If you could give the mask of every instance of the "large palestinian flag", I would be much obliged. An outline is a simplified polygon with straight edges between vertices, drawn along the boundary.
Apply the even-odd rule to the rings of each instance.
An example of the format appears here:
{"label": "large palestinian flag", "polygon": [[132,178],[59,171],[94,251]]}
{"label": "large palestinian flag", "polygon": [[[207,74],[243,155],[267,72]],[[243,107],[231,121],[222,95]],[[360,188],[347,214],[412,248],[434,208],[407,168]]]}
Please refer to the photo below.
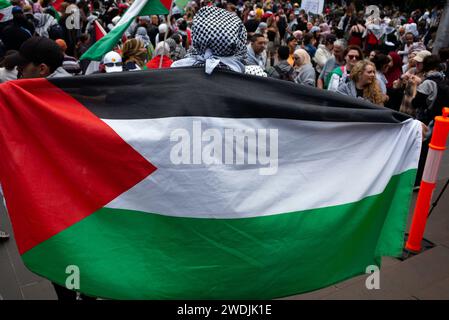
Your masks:
{"label": "large palestinian flag", "polygon": [[66,266],[77,265],[80,271],[80,290],[87,294],[106,298],[129,299],[135,298],[166,299],[266,298],[283,297],[324,287],[365,272],[368,265],[379,264],[382,255],[400,256],[421,143],[421,123],[402,114],[348,97],[282,81],[219,71],[208,77],[202,69],[186,68],[68,78],[19,80],[0,85],[0,177],[19,250],[28,269],[62,285],[66,284]]}

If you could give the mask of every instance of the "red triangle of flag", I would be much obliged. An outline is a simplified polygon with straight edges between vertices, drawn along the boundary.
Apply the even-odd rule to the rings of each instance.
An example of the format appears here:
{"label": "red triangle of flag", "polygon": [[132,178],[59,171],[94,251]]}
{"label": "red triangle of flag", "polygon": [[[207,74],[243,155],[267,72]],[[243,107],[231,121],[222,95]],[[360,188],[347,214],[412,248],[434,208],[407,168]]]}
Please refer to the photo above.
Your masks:
{"label": "red triangle of flag", "polygon": [[2,157],[0,164],[0,178],[20,253],[23,253],[88,216],[96,211],[155,171],[155,167],[136,151],[106,124],[71,96],[44,79],[32,79],[4,83],[0,88],[0,153]]}

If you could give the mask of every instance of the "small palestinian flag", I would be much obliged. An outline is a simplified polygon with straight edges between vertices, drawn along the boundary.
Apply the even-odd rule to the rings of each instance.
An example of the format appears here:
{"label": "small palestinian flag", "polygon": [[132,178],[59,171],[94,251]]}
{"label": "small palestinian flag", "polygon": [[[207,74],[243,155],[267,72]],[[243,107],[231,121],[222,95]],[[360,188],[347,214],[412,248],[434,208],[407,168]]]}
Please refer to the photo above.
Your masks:
{"label": "small palestinian flag", "polygon": [[362,273],[371,265],[380,265],[382,256],[400,256],[421,144],[421,124],[406,115],[356,99],[287,82],[218,70],[209,76],[199,67],[65,78],[18,80],[0,85],[0,177],[19,250],[29,270],[62,285],[66,284],[68,266],[77,266],[80,271],[80,291],[92,296],[120,299],[260,299],[283,297],[328,286]]}
{"label": "small palestinian flag", "polygon": [[94,24],[94,28],[95,42],[98,41],[106,35],[107,33],[102,26],[98,21],[99,20],[95,20],[93,24]]}
{"label": "small palestinian flag", "polygon": [[13,19],[12,10],[13,6],[11,4],[8,0],[0,0],[0,23],[6,22],[11,20]]}
{"label": "small palestinian flag", "polygon": [[135,17],[156,14],[168,14],[170,8],[171,0],[135,0],[118,22],[116,26],[105,36],[91,46],[80,58],[80,60],[85,60],[83,59],[100,61],[105,54],[113,49],[134,20]]}

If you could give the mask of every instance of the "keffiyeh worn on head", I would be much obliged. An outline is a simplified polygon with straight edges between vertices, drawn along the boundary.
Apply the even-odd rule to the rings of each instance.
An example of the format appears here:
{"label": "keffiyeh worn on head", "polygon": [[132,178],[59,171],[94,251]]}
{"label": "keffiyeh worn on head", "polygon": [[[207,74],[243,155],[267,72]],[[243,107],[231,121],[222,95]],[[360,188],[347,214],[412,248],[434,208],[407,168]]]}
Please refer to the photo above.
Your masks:
{"label": "keffiyeh worn on head", "polygon": [[175,62],[171,67],[176,67],[205,65],[205,70],[207,74],[211,74],[214,69],[218,66],[230,69],[237,72],[244,72],[244,67],[243,62],[246,58],[247,52],[246,46],[247,32],[242,22],[236,15],[225,10],[215,7],[204,7],[198,11],[193,20],[192,31],[192,44],[193,48],[189,53],[187,58]]}
{"label": "keffiyeh worn on head", "polygon": [[135,38],[138,39],[139,39],[143,42],[145,47],[147,47],[150,42],[150,39],[147,33],[147,31],[145,27],[138,27],[137,30]]}

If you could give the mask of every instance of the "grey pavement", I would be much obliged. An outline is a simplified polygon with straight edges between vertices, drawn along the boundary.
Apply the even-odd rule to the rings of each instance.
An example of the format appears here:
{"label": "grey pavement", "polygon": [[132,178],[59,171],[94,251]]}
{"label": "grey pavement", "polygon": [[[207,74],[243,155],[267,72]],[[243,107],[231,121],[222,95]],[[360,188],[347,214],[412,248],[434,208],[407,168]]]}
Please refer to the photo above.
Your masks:
{"label": "grey pavement", "polygon": [[[368,290],[364,284],[369,275],[361,275],[323,289],[307,293],[284,298],[294,300],[321,299],[362,299],[366,300],[383,299],[449,299],[449,187],[441,198],[440,202],[429,219],[426,227],[425,238],[434,243],[436,246],[404,261],[386,256],[382,260],[382,267],[380,271],[380,289]],[[38,276],[26,269],[19,255],[14,239],[12,238],[8,241],[0,244],[0,300],[53,300],[57,299],[55,292],[49,281]],[[449,148],[445,153],[439,175],[439,180],[434,196],[438,195],[445,182],[449,179]],[[0,228],[12,234],[10,222],[2,203],[0,207]],[[413,213],[414,203],[417,193],[415,193],[409,215],[409,224]]]}

